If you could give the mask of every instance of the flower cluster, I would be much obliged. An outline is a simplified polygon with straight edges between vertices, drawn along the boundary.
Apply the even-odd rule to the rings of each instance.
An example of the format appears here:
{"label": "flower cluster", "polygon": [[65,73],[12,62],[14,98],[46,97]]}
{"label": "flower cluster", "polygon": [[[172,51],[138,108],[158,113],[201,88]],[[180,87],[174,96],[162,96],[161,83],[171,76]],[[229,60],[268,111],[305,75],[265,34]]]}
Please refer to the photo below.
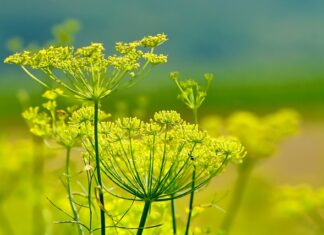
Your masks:
{"label": "flower cluster", "polygon": [[238,137],[246,147],[249,153],[249,156],[253,158],[262,158],[271,156],[276,150],[279,143],[289,136],[294,135],[298,131],[300,119],[298,113],[292,110],[281,110],[279,111],[261,118],[251,113],[247,112],[239,112],[234,114],[228,119],[226,128],[229,133]]}
{"label": "flower cluster", "polygon": [[[230,160],[240,162],[245,155],[245,150],[236,138],[228,137],[212,138],[205,132],[198,130],[197,125],[188,124],[182,120],[179,114],[174,111],[160,111],[154,115],[154,118],[148,122],[144,122],[136,118],[127,118],[119,119],[114,122],[101,122],[100,147],[102,168],[108,178],[121,188],[141,200],[159,201],[170,200],[171,195],[176,198],[186,195],[192,191],[204,186],[209,180],[222,170]],[[194,168],[196,172],[196,185],[194,189],[191,188],[191,175]],[[86,147],[91,156],[95,155],[90,143]]]}
{"label": "flower cluster", "polygon": [[[56,98],[63,93],[61,89],[56,89],[52,90],[48,90],[43,93],[43,96],[47,101],[40,106],[30,107],[22,113],[22,115],[29,125],[31,133],[42,138],[50,140],[55,140],[55,142],[63,146],[71,148],[78,142],[80,142],[82,137],[90,132],[93,124],[93,108],[85,106],[80,108],[68,107],[67,110],[57,109],[57,105]],[[107,119],[111,115],[100,111],[99,116],[100,121]]]}
{"label": "flower cluster", "polygon": [[151,67],[158,64],[162,64],[167,62],[167,56],[160,54],[154,54],[154,49],[166,41],[167,37],[163,33],[158,35],[145,37],[140,40],[127,43],[122,42],[116,43],[115,48],[118,54],[107,56],[104,53],[105,49],[102,43],[93,43],[87,46],[76,49],[72,47],[49,46],[48,48],[42,49],[36,52],[25,51],[21,53],[17,53],[10,56],[5,59],[5,63],[8,63],[20,65],[29,76],[44,86],[49,87],[48,82],[42,79],[37,78],[28,68],[39,70],[46,74],[47,78],[54,81],[62,88],[66,89],[76,97],[81,99],[90,100],[97,100],[102,98],[114,91],[122,84],[129,85],[133,84],[138,79],[134,79],[145,75],[145,71],[149,71]]}

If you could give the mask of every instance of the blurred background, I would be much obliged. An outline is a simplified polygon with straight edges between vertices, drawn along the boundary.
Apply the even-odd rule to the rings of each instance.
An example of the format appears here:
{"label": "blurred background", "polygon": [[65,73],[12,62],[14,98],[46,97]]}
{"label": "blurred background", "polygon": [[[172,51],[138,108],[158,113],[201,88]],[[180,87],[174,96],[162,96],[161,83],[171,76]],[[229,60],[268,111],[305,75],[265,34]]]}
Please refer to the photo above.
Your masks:
{"label": "blurred background", "polygon": [[[217,115],[224,120],[235,111],[249,111],[262,116],[282,108],[293,108],[301,114],[302,126],[299,134],[283,143],[275,156],[264,161],[255,170],[248,185],[233,231],[233,235],[284,234],[316,234],[312,229],[295,219],[274,215],[272,197],[276,188],[282,185],[308,184],[315,188],[322,187],[324,178],[324,44],[324,2],[320,0],[307,1],[299,0],[262,0],[230,1],[220,0],[136,1],[126,0],[122,1],[100,0],[91,1],[35,0],[1,0],[0,15],[0,60],[16,51],[43,47],[51,43],[71,44],[81,46],[94,42],[104,42],[108,54],[113,52],[114,42],[133,40],[163,32],[168,35],[169,40],[158,50],[169,56],[168,63],[153,70],[149,77],[131,89],[113,94],[104,103],[103,108],[114,115],[141,115],[149,118],[152,113],[161,109],[176,109],[187,119],[191,120],[190,113],[178,99],[176,87],[169,78],[170,71],[180,71],[181,77],[202,80],[204,72],[214,73],[215,77],[207,98],[200,111],[202,115]],[[33,227],[39,226],[33,217],[37,211],[37,206],[48,222],[56,219],[55,209],[47,205],[46,196],[52,194],[45,182],[58,180],[62,172],[59,158],[51,152],[48,159],[34,157],[35,147],[29,142],[31,136],[21,114],[26,104],[38,104],[42,88],[30,79],[17,66],[0,63],[0,134],[1,158],[0,234],[33,234]],[[235,169],[230,169],[212,183],[199,197],[199,202],[204,203],[216,194],[221,207],[225,208],[236,176]],[[210,209],[194,222],[206,222],[216,229],[223,214],[222,210]],[[17,218],[21,226],[15,226]],[[35,188],[41,190],[39,196]],[[45,229],[43,234],[51,234]]]}

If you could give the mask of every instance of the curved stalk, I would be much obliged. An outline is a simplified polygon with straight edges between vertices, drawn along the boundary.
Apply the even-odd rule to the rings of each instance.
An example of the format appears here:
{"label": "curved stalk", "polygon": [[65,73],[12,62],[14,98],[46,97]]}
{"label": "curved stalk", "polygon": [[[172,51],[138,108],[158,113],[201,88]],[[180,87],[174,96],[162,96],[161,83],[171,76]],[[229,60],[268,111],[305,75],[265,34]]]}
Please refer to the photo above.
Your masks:
{"label": "curved stalk", "polygon": [[234,188],[233,192],[233,196],[230,202],[229,207],[224,218],[220,228],[222,232],[223,233],[221,234],[228,235],[230,231],[234,221],[239,209],[249,178],[254,165],[252,161],[248,161],[243,162],[239,169],[237,179]]}
{"label": "curved stalk", "polygon": [[78,232],[80,235],[84,235],[84,232],[82,226],[79,222],[79,215],[75,204],[73,200],[73,197],[71,187],[71,183],[70,164],[70,158],[71,148],[67,147],[66,150],[66,182],[68,197],[70,205],[73,215],[75,221],[77,222]]}
{"label": "curved stalk", "polygon": [[99,188],[100,188],[99,192],[100,210],[101,233],[103,235],[107,234],[106,233],[105,228],[106,228],[105,221],[105,213],[104,209],[105,205],[104,201],[103,188],[102,184],[100,167],[99,148],[98,132],[98,128],[99,116],[98,118],[99,110],[99,101],[95,99],[94,104],[94,137],[95,153],[96,167],[96,171],[98,183]]}
{"label": "curved stalk", "polygon": [[150,209],[151,201],[145,201],[145,203],[142,214],[141,219],[139,224],[137,234],[135,235],[142,235],[142,234],[144,230],[145,225],[149,210]]}

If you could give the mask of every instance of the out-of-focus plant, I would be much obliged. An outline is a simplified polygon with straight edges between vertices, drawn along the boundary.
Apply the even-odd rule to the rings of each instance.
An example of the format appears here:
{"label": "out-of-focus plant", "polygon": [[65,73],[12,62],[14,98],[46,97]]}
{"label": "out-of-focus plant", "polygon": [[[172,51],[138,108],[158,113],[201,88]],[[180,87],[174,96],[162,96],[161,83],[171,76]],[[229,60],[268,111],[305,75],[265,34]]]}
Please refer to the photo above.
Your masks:
{"label": "out-of-focus plant", "polygon": [[260,161],[273,155],[277,149],[280,143],[290,136],[295,135],[299,128],[300,119],[298,113],[292,110],[281,110],[277,112],[264,117],[260,117],[248,112],[239,112],[232,115],[227,121],[226,132],[238,137],[246,147],[248,153],[243,163],[238,166],[238,173],[237,180],[234,187],[232,199],[231,200],[220,229],[219,234],[229,234],[240,205],[245,188],[252,170],[258,165]]}
{"label": "out-of-focus plant", "polygon": [[[57,102],[56,100],[58,96],[63,94],[63,91],[57,88],[53,90],[48,90],[42,95],[47,101],[41,105],[43,106],[30,107],[23,112],[23,116],[26,120],[30,127],[30,131],[36,136],[43,138],[48,144],[55,144],[64,148],[66,153],[65,175],[66,179],[66,184],[65,184],[69,202],[72,213],[70,216],[77,226],[79,235],[84,234],[83,228],[79,216],[77,205],[73,197],[71,183],[71,172],[70,161],[71,149],[76,146],[80,146],[82,136],[78,126],[73,124],[73,119],[78,113],[83,112],[83,110],[88,108],[82,108],[78,110],[69,109],[66,111],[62,109],[57,109]],[[104,119],[110,116],[100,111],[100,119]],[[91,116],[89,121],[91,122]]]}
{"label": "out-of-focus plant", "polygon": [[13,37],[9,39],[6,43],[6,47],[9,51],[14,52],[20,51],[23,50],[24,46],[23,45],[23,40],[19,37]]}
{"label": "out-of-focus plant", "polygon": [[[85,102],[90,101],[93,106],[93,129],[96,165],[96,182],[99,189],[100,210],[101,224],[101,232],[105,235],[105,219],[103,187],[101,178],[98,134],[99,112],[99,107],[102,99],[118,89],[132,86],[141,78],[145,77],[155,65],[166,63],[167,57],[162,54],[154,54],[154,49],[166,41],[167,37],[163,33],[158,35],[145,37],[140,40],[127,43],[120,42],[116,43],[115,48],[119,55],[113,55],[106,57],[104,53],[104,46],[100,43],[93,43],[89,46],[80,48],[76,50],[72,47],[62,47],[50,46],[35,52],[25,51],[21,53],[17,53],[6,58],[4,63],[10,63],[19,65],[31,78],[47,88],[52,87],[51,82],[66,90],[69,96]],[[30,71],[31,69],[38,70],[42,72],[46,77],[46,81],[43,81]]]}
{"label": "out-of-focus plant", "polygon": [[147,110],[149,103],[149,99],[147,96],[143,95],[139,95],[134,98],[134,104],[133,101],[130,105],[126,100],[119,100],[115,102],[114,113],[114,117],[115,119],[120,118],[127,116],[132,116],[137,117],[141,119],[143,119],[147,118]]}
{"label": "out-of-focus plant", "polygon": [[300,221],[310,225],[310,227],[314,229],[314,232],[318,232],[318,234],[324,234],[324,188],[313,189],[310,185],[301,185],[299,186],[286,186],[281,188],[277,194],[276,197],[277,202],[276,211],[283,216],[296,218]]}
{"label": "out-of-focus plant", "polygon": [[[0,230],[5,234],[15,234],[14,223],[12,223],[6,214],[5,211],[4,205],[6,205],[6,200],[16,192],[14,191],[19,190],[21,181],[20,180],[22,175],[24,177],[28,176],[28,172],[25,169],[30,165],[32,161],[32,157],[33,147],[32,142],[27,139],[13,139],[9,140],[6,136],[0,136],[0,174],[1,178],[0,187],[0,216],[1,222]],[[22,146],[18,149],[17,146]]]}
{"label": "out-of-focus plant", "polygon": [[203,116],[199,121],[200,126],[203,130],[207,130],[210,135],[214,136],[218,136],[224,133],[224,125],[223,120],[219,117],[215,115],[205,115],[207,116]]}
{"label": "out-of-focus plant", "polygon": [[141,96],[136,97],[135,103],[135,107],[133,111],[133,115],[137,117],[142,119],[146,117],[147,113],[147,107],[149,103],[149,99],[148,97],[144,95],[139,95]]}
{"label": "out-of-focus plant", "polygon": [[[67,19],[61,23],[54,25],[51,31],[52,31],[53,38],[48,41],[43,45],[49,45],[66,46],[71,45],[74,43],[76,34],[80,31],[81,27],[82,27],[80,21],[79,21],[75,19]],[[40,47],[39,43],[35,42],[28,43],[24,42],[23,38],[16,36],[7,40],[6,45],[7,50],[14,52],[23,51],[21,50],[26,49],[31,51],[35,51],[39,49]]]}
{"label": "out-of-focus plant", "polygon": [[81,28],[81,24],[78,20],[72,19],[68,19],[61,23],[56,25],[52,28],[52,33],[54,37],[54,39],[53,40],[49,42],[49,44],[54,45],[65,46],[72,45],[75,41],[75,35],[79,32]]}

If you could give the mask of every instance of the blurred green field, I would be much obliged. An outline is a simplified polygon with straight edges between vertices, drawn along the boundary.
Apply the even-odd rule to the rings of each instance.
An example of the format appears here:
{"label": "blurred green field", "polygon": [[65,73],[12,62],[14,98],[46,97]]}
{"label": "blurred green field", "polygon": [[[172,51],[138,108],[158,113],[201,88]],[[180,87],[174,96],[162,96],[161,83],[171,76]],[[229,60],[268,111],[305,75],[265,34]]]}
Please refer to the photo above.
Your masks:
{"label": "blurred green field", "polygon": [[[324,111],[323,107],[324,99],[324,75],[318,75],[308,79],[293,78],[281,77],[273,74],[274,79],[268,78],[256,79],[248,75],[219,74],[215,73],[216,79],[214,80],[206,102],[200,111],[205,114],[211,113],[225,116],[236,110],[248,110],[259,114],[271,112],[283,107],[293,108],[299,111],[302,115],[304,120],[315,121],[319,121],[323,120]],[[113,113],[115,112],[119,103],[123,102],[130,107],[134,106],[138,97],[146,97],[148,101],[147,108],[150,113],[160,109],[171,109],[180,110],[186,112],[180,101],[176,99],[176,90],[169,78],[169,72],[159,72],[153,73],[149,78],[139,83],[136,87],[113,94],[106,100],[104,106],[106,111]],[[2,74],[0,82],[0,97],[2,101],[0,104],[1,124],[4,127],[9,125],[4,124],[9,121],[15,121],[20,122],[20,114],[22,110],[22,105],[18,98],[21,91],[29,93],[30,99],[30,103],[37,104],[37,98],[42,91],[41,87],[28,79],[21,71],[15,75]],[[202,69],[197,69],[199,72],[184,71],[184,75],[190,78],[201,79],[203,72],[199,73]],[[62,100],[68,104],[69,100]]]}

